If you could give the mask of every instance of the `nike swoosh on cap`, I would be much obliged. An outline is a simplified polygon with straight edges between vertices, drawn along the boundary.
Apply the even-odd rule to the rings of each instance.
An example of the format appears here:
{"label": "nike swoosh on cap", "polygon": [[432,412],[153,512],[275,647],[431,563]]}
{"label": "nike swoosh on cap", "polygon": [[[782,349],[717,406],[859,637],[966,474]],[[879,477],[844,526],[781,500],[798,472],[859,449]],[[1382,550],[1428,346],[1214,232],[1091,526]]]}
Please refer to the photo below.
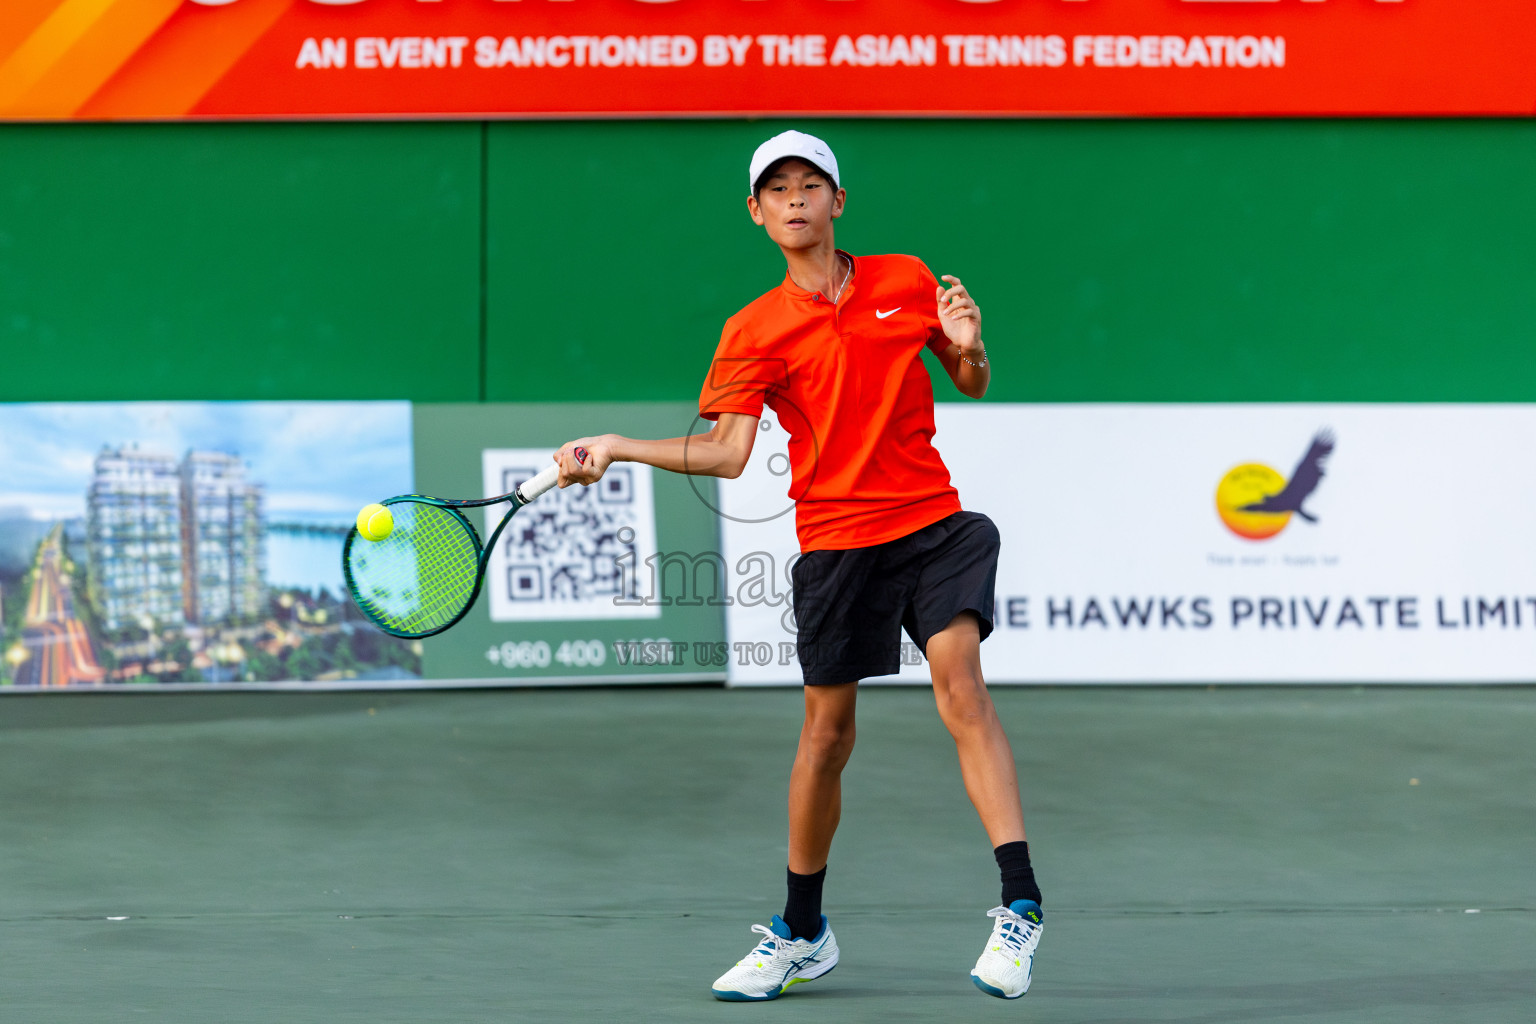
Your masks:
{"label": "nike swoosh on cap", "polygon": [[888,311],[882,311],[877,309],[876,313],[877,319],[884,319],[888,317],[901,309],[903,307],[897,307]]}

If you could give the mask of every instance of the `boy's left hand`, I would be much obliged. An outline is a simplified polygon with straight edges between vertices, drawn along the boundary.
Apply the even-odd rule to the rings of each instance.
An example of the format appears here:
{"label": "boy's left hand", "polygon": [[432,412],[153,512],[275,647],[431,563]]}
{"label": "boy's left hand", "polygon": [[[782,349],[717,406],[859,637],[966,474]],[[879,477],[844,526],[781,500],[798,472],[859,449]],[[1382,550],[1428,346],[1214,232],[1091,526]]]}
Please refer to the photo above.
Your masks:
{"label": "boy's left hand", "polygon": [[943,287],[936,288],[937,315],[947,338],[959,347],[963,356],[978,356],[982,349],[981,334],[981,320],[979,308],[959,279],[951,275],[942,275],[941,279],[951,285],[947,289]]}

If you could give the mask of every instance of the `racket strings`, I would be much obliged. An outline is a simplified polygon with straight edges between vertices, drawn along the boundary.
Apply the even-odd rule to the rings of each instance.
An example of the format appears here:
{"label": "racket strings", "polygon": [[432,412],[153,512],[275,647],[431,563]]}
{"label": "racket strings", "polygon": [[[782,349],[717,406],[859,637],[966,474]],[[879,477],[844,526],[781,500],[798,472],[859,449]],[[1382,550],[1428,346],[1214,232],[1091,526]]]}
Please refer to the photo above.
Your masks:
{"label": "racket strings", "polygon": [[390,536],[378,543],[355,539],[347,552],[354,599],[369,618],[394,633],[424,635],[444,626],[455,619],[474,596],[478,572],[479,544],[463,520],[456,514],[440,507],[417,502],[399,502],[390,506],[396,524]]}

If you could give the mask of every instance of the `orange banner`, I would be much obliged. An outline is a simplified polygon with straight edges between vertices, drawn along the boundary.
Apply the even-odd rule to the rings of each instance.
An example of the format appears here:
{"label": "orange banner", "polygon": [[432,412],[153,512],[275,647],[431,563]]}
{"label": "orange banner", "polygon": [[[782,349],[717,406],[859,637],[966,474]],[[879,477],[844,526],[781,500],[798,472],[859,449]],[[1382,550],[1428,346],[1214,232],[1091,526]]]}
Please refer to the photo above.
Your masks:
{"label": "orange banner", "polygon": [[0,12],[0,119],[66,119],[857,115],[978,116],[1125,115],[1528,115],[1536,112],[1536,4],[1529,0],[6,0]]}

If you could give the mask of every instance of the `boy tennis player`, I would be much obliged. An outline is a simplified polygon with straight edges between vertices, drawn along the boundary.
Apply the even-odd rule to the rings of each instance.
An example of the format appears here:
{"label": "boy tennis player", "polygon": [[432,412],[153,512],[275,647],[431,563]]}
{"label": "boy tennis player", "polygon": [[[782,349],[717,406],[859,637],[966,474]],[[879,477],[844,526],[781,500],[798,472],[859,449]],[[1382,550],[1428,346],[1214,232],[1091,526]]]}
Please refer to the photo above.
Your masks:
{"label": "boy tennis player", "polygon": [[[784,913],[753,929],[763,941],[712,985],[720,1000],[773,1000],[792,984],[818,978],[837,966],[838,946],[821,908],[822,885],[840,810],[840,776],[854,745],[857,680],[899,671],[901,629],[925,650],[939,713],[954,739],[967,792],[988,833],[1002,877],[1002,896],[986,946],[970,974],[978,989],[995,996],[1014,999],[1027,991],[1042,926],[1041,896],[1029,861],[1014,760],[980,672],[979,644],[991,632],[999,535],[987,516],[963,511],[946,467],[930,442],[935,431],[932,389],[920,352],[934,351],[959,391],[976,399],[985,394],[990,376],[977,305],[957,278],[946,275],[942,286],[919,259],[898,255],[855,257],[834,247],[833,222],[845,211],[838,164],[826,142],[791,130],[760,145],[750,161],[748,211],[787,258],[786,280],[728,320],[700,398],[701,414],[715,423],[707,435],[650,441],[607,435],[569,441],[557,454],[561,486],[598,481],[612,461],[636,461],[670,471],[735,478],[747,463],[765,404],[789,432],[798,539],[803,553],[791,573],[806,714],[790,779],[788,893]],[[591,454],[584,466],[569,454],[579,445]]]}

